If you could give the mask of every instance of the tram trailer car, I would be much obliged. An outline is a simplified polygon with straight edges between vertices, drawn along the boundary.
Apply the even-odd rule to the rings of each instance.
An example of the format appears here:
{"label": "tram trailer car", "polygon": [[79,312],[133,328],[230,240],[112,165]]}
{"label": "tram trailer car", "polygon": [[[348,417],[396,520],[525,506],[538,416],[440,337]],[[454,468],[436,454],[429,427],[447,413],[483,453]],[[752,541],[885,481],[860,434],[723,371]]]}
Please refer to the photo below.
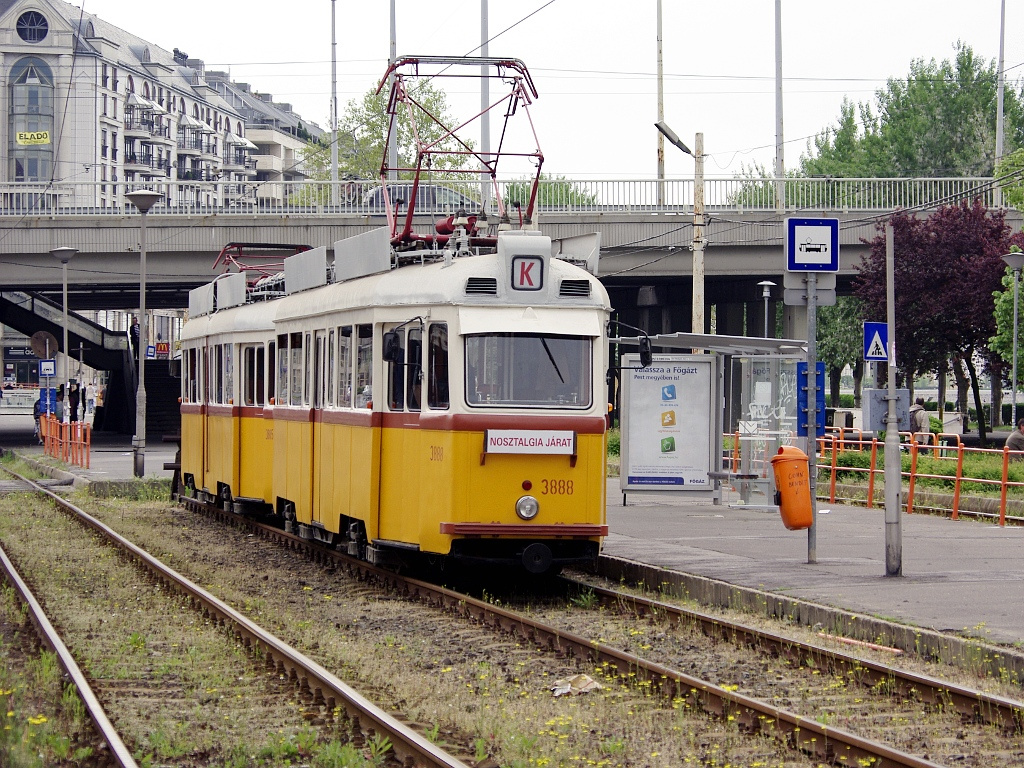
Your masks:
{"label": "tram trailer car", "polygon": [[[606,532],[606,406],[602,391],[607,363],[606,325],[610,306],[605,288],[590,272],[553,256],[551,240],[535,230],[499,232],[495,252],[394,266],[389,254],[383,270],[302,290],[290,290],[281,298],[246,303],[189,319],[182,332],[182,475],[187,494],[216,501],[235,511],[270,510],[301,536],[333,545],[378,564],[395,565],[423,558],[518,566],[534,574],[595,560]],[[334,251],[352,252],[351,241],[339,241]],[[326,273],[325,248],[292,258],[308,258],[319,250]],[[346,271],[337,259],[334,273]]]}

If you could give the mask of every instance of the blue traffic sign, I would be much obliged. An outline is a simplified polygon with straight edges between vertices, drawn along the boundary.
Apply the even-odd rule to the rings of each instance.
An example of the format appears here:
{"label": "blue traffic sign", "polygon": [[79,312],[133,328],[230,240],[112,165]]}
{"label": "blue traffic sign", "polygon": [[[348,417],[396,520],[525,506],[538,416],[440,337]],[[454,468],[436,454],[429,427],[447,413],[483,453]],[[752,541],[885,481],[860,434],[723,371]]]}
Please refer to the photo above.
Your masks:
{"label": "blue traffic sign", "polygon": [[786,218],[787,228],[785,246],[788,271],[803,272],[839,272],[839,240],[838,235],[839,223],[838,219],[826,219]]}
{"label": "blue traffic sign", "polygon": [[870,362],[884,362],[888,360],[888,324],[881,322],[864,322],[864,360]]}

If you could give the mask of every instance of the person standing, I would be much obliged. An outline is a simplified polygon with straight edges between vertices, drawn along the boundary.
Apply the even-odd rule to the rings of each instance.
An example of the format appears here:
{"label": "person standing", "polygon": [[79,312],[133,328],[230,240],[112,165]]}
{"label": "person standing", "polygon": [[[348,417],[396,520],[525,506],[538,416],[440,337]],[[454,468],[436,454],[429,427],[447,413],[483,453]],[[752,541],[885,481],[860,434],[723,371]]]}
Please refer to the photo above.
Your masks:
{"label": "person standing", "polygon": [[909,410],[911,431],[915,434],[915,438],[918,442],[926,444],[930,442],[931,434],[930,418],[924,407],[924,399],[919,396]]}
{"label": "person standing", "polygon": [[1018,461],[1024,460],[1024,417],[1018,421],[1017,427],[1011,433],[1007,439],[1005,445],[1008,450],[1012,452],[1021,452],[1010,456],[1011,460]]}

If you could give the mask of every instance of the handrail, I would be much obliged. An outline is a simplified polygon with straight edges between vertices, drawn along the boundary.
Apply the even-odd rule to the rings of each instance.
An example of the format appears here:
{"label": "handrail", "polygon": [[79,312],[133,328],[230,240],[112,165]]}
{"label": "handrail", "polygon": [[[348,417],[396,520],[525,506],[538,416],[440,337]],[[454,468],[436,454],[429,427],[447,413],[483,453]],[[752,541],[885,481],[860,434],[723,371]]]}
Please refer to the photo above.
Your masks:
{"label": "handrail", "polygon": [[[936,433],[934,446],[919,442],[915,433],[901,432],[901,451],[909,452],[910,466],[906,472],[901,468],[901,478],[906,478],[907,484],[906,512],[912,515],[919,481],[926,478],[953,482],[953,495],[951,517],[955,520],[959,518],[962,489],[964,482],[995,486],[1000,488],[998,519],[1000,526],[1006,526],[1008,494],[1010,488],[1024,488],[1024,481],[1009,479],[1010,458],[1024,461],[1024,451],[1011,451],[1005,446],[999,449],[971,448],[964,445],[960,436],[952,433]],[[817,470],[829,472],[829,502],[835,504],[838,473],[865,473],[867,477],[867,508],[873,508],[875,478],[885,471],[878,467],[878,447],[880,442],[876,437],[869,440],[842,440],[834,431],[831,436],[819,439],[819,458],[816,464]],[[1001,472],[999,479],[964,476],[964,459],[966,454],[985,455],[997,455],[1001,457]],[[918,461],[922,452],[933,455],[934,460],[955,462],[955,472],[951,475],[922,471]],[[870,449],[869,467],[842,466],[838,464],[838,455],[845,451],[862,451]],[[942,444],[940,438],[956,443],[954,445]]]}
{"label": "handrail", "polygon": [[[145,183],[120,181],[0,182],[0,215],[121,215],[135,211],[124,199],[124,194],[142,185],[160,192],[165,199],[151,210],[154,215],[302,214],[365,215],[383,212],[372,206],[366,195],[380,180],[298,181],[270,180],[191,180],[184,177],[188,170],[164,168],[169,175],[182,174],[179,178],[152,179]],[[999,206],[992,177],[899,178],[785,178],[787,211],[811,209],[822,212],[889,211],[902,207],[936,207],[959,199],[980,197],[989,208]],[[538,206],[541,213],[692,214],[695,196],[694,179],[543,179],[539,181]],[[753,212],[776,213],[776,179],[758,179],[705,177],[703,188],[706,212]],[[421,183],[444,187],[480,201],[482,183],[435,177]],[[503,199],[513,202],[522,197],[522,179],[499,179],[496,183]],[[417,212],[440,213],[424,206],[417,203]],[[191,150],[208,151],[201,143]]]}

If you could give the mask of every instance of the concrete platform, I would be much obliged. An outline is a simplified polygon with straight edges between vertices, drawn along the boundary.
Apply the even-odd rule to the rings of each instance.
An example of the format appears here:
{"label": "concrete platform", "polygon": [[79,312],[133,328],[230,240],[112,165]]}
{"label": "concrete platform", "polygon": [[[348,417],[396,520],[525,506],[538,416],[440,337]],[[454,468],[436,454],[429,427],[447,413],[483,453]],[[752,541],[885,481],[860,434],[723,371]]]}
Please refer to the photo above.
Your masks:
{"label": "concrete platform", "polygon": [[786,530],[777,511],[733,508],[727,497],[723,505],[687,500],[682,495],[629,496],[624,508],[617,477],[608,484],[608,520],[610,531],[603,551],[607,555],[709,578],[748,588],[942,632],[966,633],[997,644],[1024,644],[1024,527],[1004,527],[968,519],[957,520],[921,514],[902,515],[902,576],[886,576],[884,510],[819,503],[816,530],[816,564],[808,563],[808,532]]}
{"label": "concrete platform", "polygon": [[[77,467],[68,467],[68,471],[85,481],[110,480],[129,480],[134,478],[134,462],[131,436],[105,432],[93,433],[89,468]],[[31,412],[27,414],[0,413],[0,448],[17,448],[19,453],[30,456],[43,456],[43,448],[33,439],[34,422]],[[174,462],[178,445],[162,442],[162,435],[148,435],[144,462],[145,478],[172,478],[173,471],[163,469],[164,462]]]}

